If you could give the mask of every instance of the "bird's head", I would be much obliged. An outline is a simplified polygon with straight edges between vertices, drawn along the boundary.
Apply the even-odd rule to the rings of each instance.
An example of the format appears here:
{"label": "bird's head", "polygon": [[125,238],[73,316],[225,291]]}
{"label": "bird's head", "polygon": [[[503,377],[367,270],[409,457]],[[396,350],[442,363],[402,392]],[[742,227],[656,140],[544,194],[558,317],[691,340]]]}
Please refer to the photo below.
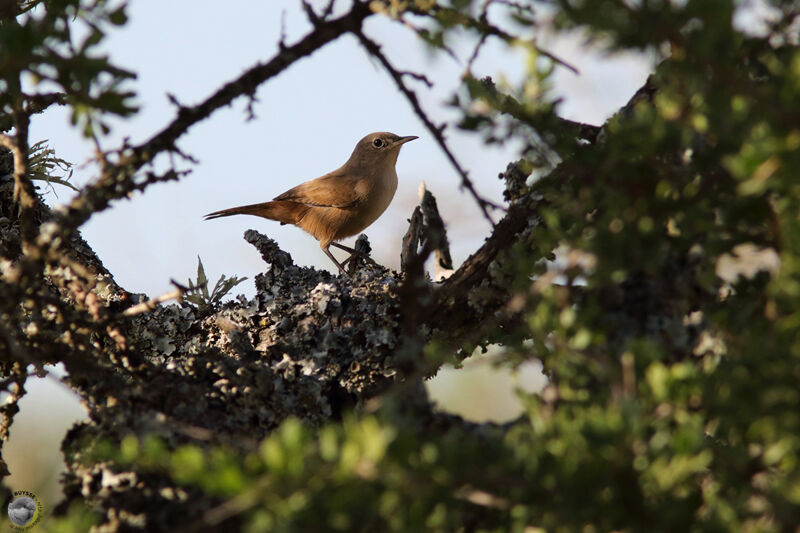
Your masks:
{"label": "bird's head", "polygon": [[358,142],[346,165],[350,167],[355,167],[362,169],[375,171],[394,166],[396,162],[401,146],[407,142],[419,138],[416,136],[399,136],[393,133],[387,132],[376,132],[367,135]]}

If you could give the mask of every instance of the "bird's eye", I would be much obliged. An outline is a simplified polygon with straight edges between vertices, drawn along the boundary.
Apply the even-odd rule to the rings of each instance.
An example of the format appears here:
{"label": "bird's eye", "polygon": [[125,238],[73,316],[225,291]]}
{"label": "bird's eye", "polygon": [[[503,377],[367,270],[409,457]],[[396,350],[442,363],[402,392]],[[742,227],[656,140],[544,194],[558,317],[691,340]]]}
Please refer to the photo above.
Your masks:
{"label": "bird's eye", "polygon": [[384,144],[383,140],[379,138],[373,141],[373,145],[378,148],[382,147]]}

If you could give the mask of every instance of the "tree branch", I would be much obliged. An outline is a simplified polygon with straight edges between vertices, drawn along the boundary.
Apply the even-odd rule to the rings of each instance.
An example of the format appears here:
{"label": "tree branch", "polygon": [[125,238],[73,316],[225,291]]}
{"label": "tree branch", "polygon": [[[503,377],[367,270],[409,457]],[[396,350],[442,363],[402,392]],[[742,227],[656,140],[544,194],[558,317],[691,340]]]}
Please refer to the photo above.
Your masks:
{"label": "tree branch", "polygon": [[381,63],[394,81],[398,88],[406,97],[417,115],[435,139],[455,170],[461,178],[461,186],[467,190],[477,203],[485,219],[494,227],[495,223],[488,212],[488,208],[503,209],[502,207],[480,196],[464,168],[460,164],[449,147],[443,136],[444,126],[436,126],[430,119],[421,106],[415,92],[408,87],[403,80],[403,76],[407,74],[396,69],[381,50],[379,45],[370,39],[359,29],[354,32],[366,50]]}
{"label": "tree branch", "polygon": [[236,79],[226,84],[198,105],[180,108],[171,123],[151,138],[138,146],[121,149],[119,163],[109,164],[98,181],[87,187],[69,205],[64,213],[58,219],[65,229],[80,227],[92,214],[106,209],[112,200],[122,198],[135,189],[141,189],[148,183],[135,185],[132,176],[145,165],[151,163],[159,153],[175,151],[177,141],[195,124],[208,117],[215,111],[230,104],[237,97],[252,95],[263,82],[278,75],[294,63],[348,32],[359,33],[362,22],[372,13],[364,2],[355,2],[351,10],[339,18],[318,22],[312,31],[294,45],[284,47],[267,63],[253,66]]}

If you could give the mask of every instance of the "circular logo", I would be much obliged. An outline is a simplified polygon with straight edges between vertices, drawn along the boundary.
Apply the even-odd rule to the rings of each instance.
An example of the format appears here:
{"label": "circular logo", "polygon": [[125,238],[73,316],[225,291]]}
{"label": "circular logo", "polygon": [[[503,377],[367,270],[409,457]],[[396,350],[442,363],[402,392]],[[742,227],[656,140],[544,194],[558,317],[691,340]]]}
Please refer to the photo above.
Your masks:
{"label": "circular logo", "polygon": [[40,520],[42,515],[43,507],[36,495],[27,491],[15,491],[7,509],[8,516],[11,522],[12,528],[19,530],[26,530],[35,526]]}

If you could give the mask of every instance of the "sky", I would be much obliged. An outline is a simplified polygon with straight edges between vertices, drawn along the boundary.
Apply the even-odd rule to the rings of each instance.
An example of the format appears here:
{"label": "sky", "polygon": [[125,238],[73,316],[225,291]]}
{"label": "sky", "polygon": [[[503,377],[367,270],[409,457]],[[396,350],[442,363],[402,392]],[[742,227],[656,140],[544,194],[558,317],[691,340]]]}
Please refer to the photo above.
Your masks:
{"label": "sky", "polygon": [[[255,119],[248,122],[243,98],[192,128],[177,144],[200,162],[195,165],[178,163],[193,172],[178,183],[158,184],[95,215],[82,229],[83,235],[124,289],[153,297],[171,290],[171,277],[182,283],[195,276],[198,255],[212,284],[220,274],[249,277],[232,292],[254,296],[253,277],[267,268],[253,247],[241,238],[245,230],[253,228],[275,239],[300,264],[336,271],[314,239],[297,229],[254,217],[241,216],[203,222],[203,214],[228,207],[269,200],[298,183],[320,176],[343,164],[360,138],[376,130],[420,137],[402,148],[397,165],[400,183],[391,207],[367,230],[377,261],[395,269],[399,264],[400,245],[422,180],[435,195],[446,224],[456,265],[477,249],[490,230],[471,197],[458,189],[459,178],[394,84],[352,37],[345,37],[300,61],[256,92]],[[205,2],[140,0],[129,3],[129,24],[112,32],[104,45],[115,63],[138,74],[133,85],[141,111],[132,119],[112,121],[113,133],[101,143],[107,149],[115,147],[127,136],[133,144],[147,139],[171,121],[175,113],[166,93],[186,105],[198,103],[222,84],[233,79],[255,63],[268,61],[276,51],[283,24],[290,44],[310,30],[296,0]],[[537,35],[539,44],[579,68],[579,76],[560,67],[553,76],[554,95],[563,99],[558,113],[573,120],[599,125],[625,103],[644,82],[653,65],[649,58],[631,54],[611,56],[585,47],[581,34],[556,37],[544,30]],[[6,452],[12,471],[12,488],[30,488],[33,467],[20,467],[20,458],[29,457],[31,442],[49,443],[46,454],[54,455],[65,430],[82,412],[75,397],[53,379],[31,380]],[[433,90],[414,84],[424,108],[436,122],[455,118],[446,102],[458,85],[470,49],[462,42],[452,43],[461,60],[430,55],[405,26],[375,16],[367,22],[366,33],[384,45],[384,52],[399,69],[422,72],[435,83]],[[69,122],[68,110],[54,108],[31,119],[30,144],[47,138],[58,157],[76,164],[71,180],[79,187],[92,181],[96,174],[90,161],[94,148]],[[511,148],[486,148],[477,139],[452,127],[446,131],[452,149],[482,195],[500,202],[503,188],[498,176],[517,155]],[[477,75],[515,82],[525,73],[525,55],[491,40],[473,67]],[[45,199],[53,207],[72,198],[70,190],[58,186]],[[443,389],[463,390],[465,378],[442,372]],[[26,420],[55,432],[51,438],[25,431]],[[511,390],[513,381],[495,376],[495,389]],[[445,391],[433,396],[444,401]]]}
{"label": "sky", "polygon": [[[401,241],[422,180],[438,198],[457,264],[477,248],[490,231],[470,196],[458,189],[459,178],[389,76],[365,52],[353,37],[344,37],[294,65],[256,92],[255,119],[248,122],[243,98],[195,126],[179,142],[179,148],[197,158],[199,164],[177,163],[193,172],[179,183],[159,184],[93,217],[81,231],[124,289],[154,296],[171,290],[170,278],[183,282],[194,276],[199,255],[213,283],[221,273],[251,278],[235,290],[251,297],[254,293],[252,278],[266,267],[253,247],[242,240],[243,232],[251,227],[273,238],[300,264],[335,270],[313,239],[298,229],[247,215],[203,222],[203,215],[214,210],[269,200],[293,186],[340,167],[361,137],[376,130],[421,137],[403,147],[397,165],[400,183],[392,205],[367,231],[378,261],[390,267],[398,267]],[[101,145],[113,149],[127,136],[132,143],[142,142],[169,123],[176,112],[166,93],[187,105],[195,104],[257,62],[264,62],[274,55],[283,25],[290,44],[311,29],[295,0],[260,2],[237,0],[225,2],[225,9],[204,9],[195,2],[176,0],[157,4],[146,1],[131,2],[128,25],[110,35],[106,45],[113,61],[138,74],[133,84],[141,110],[133,119],[112,121],[113,132]],[[580,36],[556,40],[540,34],[540,42],[579,68],[580,76],[559,68],[554,79],[559,94],[565,98],[559,112],[567,118],[599,124],[626,102],[649,74],[650,61],[633,55],[608,57],[582,49]],[[420,71],[436,83],[432,91],[414,83],[424,107],[437,122],[455,117],[445,103],[459,83],[470,48],[466,41],[453,43],[461,61],[427,52],[410,30],[381,16],[367,20],[366,33],[383,44],[385,53],[399,68]],[[47,138],[59,157],[77,164],[72,179],[78,187],[94,179],[93,146],[70,126],[67,109],[52,109],[31,121],[31,142]],[[481,194],[499,202],[503,185],[497,177],[516,156],[512,149],[487,148],[473,135],[464,134],[449,127],[448,139],[457,158],[469,172]],[[475,64],[475,73],[516,81],[524,74],[525,57],[518,51],[491,41]],[[61,187],[46,197],[51,206],[70,199],[72,192]]]}

